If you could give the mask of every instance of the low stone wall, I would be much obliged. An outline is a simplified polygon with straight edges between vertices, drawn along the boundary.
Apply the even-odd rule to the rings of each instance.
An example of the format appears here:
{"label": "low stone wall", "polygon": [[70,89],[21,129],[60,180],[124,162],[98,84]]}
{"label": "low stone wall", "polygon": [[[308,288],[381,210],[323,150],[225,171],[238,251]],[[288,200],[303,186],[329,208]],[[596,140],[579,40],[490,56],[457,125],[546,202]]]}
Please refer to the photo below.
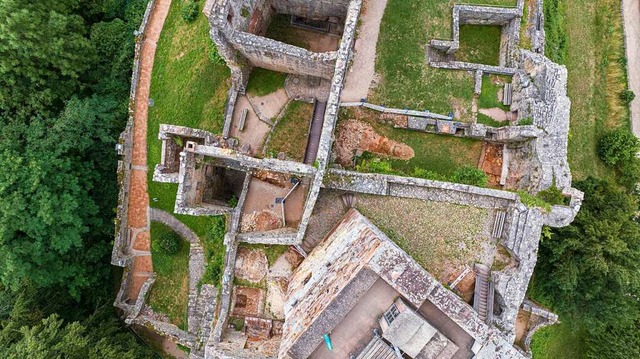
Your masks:
{"label": "low stone wall", "polygon": [[520,202],[519,197],[516,193],[472,186],[468,185],[416,178],[389,175],[366,173],[335,169],[331,169],[327,173],[323,186],[327,188],[379,195],[421,199],[424,200],[451,203],[474,206],[484,208],[505,208],[515,205]]}
{"label": "low stone wall", "polygon": [[266,232],[260,232],[242,233],[238,234],[237,239],[240,242],[257,244],[278,245],[296,245],[300,243],[297,240],[297,230],[290,228],[282,228],[282,229]]}
{"label": "low stone wall", "polygon": [[516,69],[507,67],[496,66],[465,62],[455,61],[430,61],[429,64],[432,67],[438,68],[455,70],[476,71],[483,71],[484,73],[502,75],[512,76],[516,73]]}
{"label": "low stone wall", "polygon": [[452,117],[435,113],[428,111],[420,111],[404,109],[386,108],[388,107],[367,103],[369,102],[343,102],[339,104],[342,107],[363,107],[384,113],[396,114],[418,117],[447,120],[452,120]]}

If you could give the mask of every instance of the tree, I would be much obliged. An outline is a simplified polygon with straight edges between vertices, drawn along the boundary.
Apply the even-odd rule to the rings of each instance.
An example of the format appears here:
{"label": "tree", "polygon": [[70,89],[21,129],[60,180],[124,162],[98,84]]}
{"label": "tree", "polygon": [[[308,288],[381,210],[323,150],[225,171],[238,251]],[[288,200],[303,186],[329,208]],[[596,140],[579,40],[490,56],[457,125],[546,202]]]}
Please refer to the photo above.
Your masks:
{"label": "tree", "polygon": [[579,314],[593,333],[602,332],[609,324],[624,328],[635,324],[640,316],[637,297],[640,292],[640,230],[638,225],[633,219],[637,206],[635,199],[608,182],[591,178],[574,184],[586,194],[580,211],[571,225],[554,230],[550,238],[541,242],[538,265],[536,272],[536,282],[542,290],[546,298],[564,313]]}
{"label": "tree", "polygon": [[618,164],[624,164],[632,160],[640,150],[640,142],[636,136],[628,129],[621,127],[604,135],[600,140],[598,144],[598,153],[600,157],[607,165],[614,166]]}
{"label": "tree", "polygon": [[24,278],[29,278],[40,287],[62,286],[78,297],[79,290],[101,281],[108,274],[108,268],[99,264],[107,258],[110,242],[104,240],[113,234],[113,224],[109,219],[112,215],[111,210],[115,205],[115,181],[104,177],[104,173],[115,173],[114,137],[112,130],[117,104],[101,97],[84,100],[74,99],[68,102],[64,112],[57,119],[32,118],[27,121],[7,120],[2,130],[3,141],[0,145],[0,212],[0,278],[3,284],[16,288]]}
{"label": "tree", "polygon": [[89,68],[93,57],[92,47],[88,39],[84,36],[86,31],[83,18],[71,12],[79,5],[77,0],[47,0],[37,1],[3,0],[0,4],[0,111],[25,112],[25,108],[42,112],[67,99],[80,87],[79,77]]}

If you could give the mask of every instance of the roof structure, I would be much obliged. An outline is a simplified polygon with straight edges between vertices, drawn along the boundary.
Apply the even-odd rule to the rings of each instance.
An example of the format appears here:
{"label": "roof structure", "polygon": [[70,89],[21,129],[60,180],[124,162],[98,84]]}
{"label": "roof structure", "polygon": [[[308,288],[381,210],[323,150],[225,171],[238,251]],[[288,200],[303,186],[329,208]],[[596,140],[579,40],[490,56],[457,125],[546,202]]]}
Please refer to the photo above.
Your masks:
{"label": "roof structure", "polygon": [[[285,305],[285,320],[279,358],[323,357],[317,349],[323,346],[323,335],[333,331],[340,326],[351,311],[356,310],[361,301],[380,279],[397,292],[397,296],[413,308],[416,315],[405,314],[406,318],[397,324],[409,325],[412,321],[421,325],[413,328],[413,334],[426,336],[415,340],[427,342],[440,332],[458,346],[469,336],[471,345],[463,345],[457,350],[477,358],[526,358],[523,354],[504,338],[498,329],[485,324],[471,306],[443,286],[365,217],[356,210],[352,208],[301,265],[292,276]],[[393,328],[387,338],[400,341],[408,329]],[[368,340],[360,347],[344,348],[354,355],[365,347],[372,335],[367,332]],[[335,350],[341,350],[339,342],[334,342]],[[441,311],[447,318],[435,318]],[[368,331],[367,325],[362,325],[362,331]],[[431,305],[436,309],[422,310]],[[357,336],[361,333],[352,332],[350,336]],[[461,330],[457,336],[452,329]],[[425,330],[420,329],[425,324]]]}

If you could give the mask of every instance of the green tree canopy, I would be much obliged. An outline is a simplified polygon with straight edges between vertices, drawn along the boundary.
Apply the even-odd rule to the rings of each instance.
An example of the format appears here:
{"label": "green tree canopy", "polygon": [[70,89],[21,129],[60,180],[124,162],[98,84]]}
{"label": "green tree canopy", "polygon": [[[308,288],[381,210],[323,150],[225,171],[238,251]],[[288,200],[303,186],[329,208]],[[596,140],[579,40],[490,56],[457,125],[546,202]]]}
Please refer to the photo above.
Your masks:
{"label": "green tree canopy", "polygon": [[78,6],[78,0],[45,0],[37,1],[4,0],[0,2],[0,110],[13,113],[31,110],[43,111],[53,104],[68,99],[80,86],[79,77],[90,65],[93,58],[92,46],[85,36],[86,29],[83,18],[71,12]]}
{"label": "green tree canopy", "polygon": [[639,306],[638,297],[640,285],[640,232],[638,224],[633,219],[637,206],[634,198],[608,182],[591,178],[574,184],[585,193],[585,198],[581,209],[573,223],[567,227],[556,229],[550,237],[541,243],[536,282],[542,289],[546,297],[560,309],[567,313],[579,313],[591,330],[600,331],[610,325],[629,327],[634,324],[639,316]]}

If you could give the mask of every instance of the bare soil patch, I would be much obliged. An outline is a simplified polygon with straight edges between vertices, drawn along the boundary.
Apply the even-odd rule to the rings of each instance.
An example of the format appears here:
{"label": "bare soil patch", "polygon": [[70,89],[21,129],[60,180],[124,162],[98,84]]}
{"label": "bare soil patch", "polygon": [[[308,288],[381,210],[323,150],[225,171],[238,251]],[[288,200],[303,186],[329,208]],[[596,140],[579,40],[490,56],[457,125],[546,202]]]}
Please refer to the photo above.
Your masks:
{"label": "bare soil patch", "polygon": [[500,184],[500,180],[502,171],[503,157],[503,144],[494,144],[486,142],[483,148],[483,155],[481,156],[482,160],[480,167],[488,176],[488,184],[493,187],[498,187]]}
{"label": "bare soil patch", "polygon": [[239,278],[254,283],[258,283],[264,279],[267,272],[268,264],[266,255],[263,251],[255,249],[249,249],[239,246],[237,254],[235,268],[235,275]]}

